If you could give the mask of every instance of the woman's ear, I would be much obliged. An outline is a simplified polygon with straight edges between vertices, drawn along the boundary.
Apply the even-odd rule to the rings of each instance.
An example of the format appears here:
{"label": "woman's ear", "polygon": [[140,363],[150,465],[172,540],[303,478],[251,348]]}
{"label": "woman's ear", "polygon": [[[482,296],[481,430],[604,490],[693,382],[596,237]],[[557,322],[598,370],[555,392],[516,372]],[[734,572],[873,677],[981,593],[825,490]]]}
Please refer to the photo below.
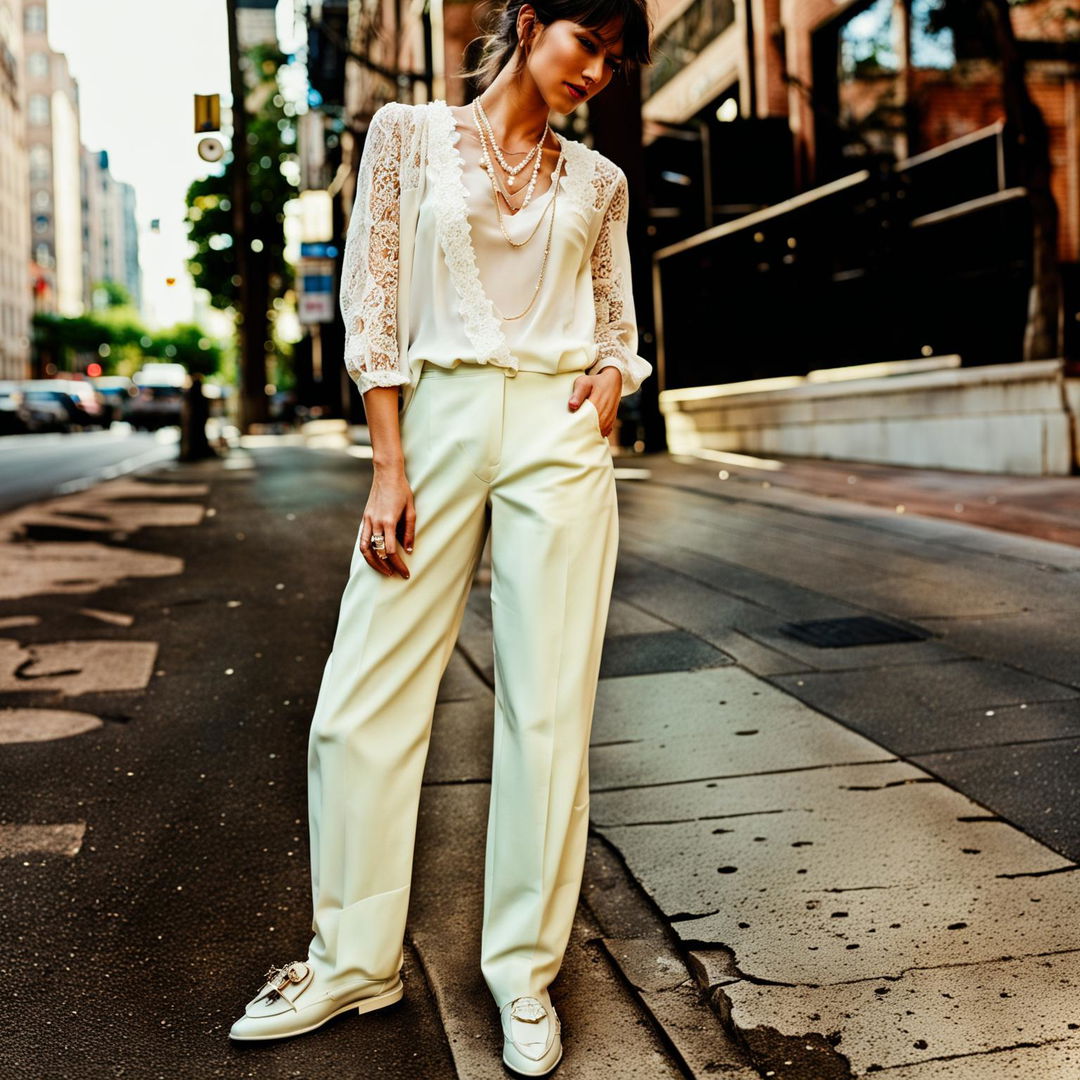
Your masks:
{"label": "woman's ear", "polygon": [[519,47],[527,58],[532,45],[537,26],[535,12],[532,6],[526,3],[519,8],[518,27],[518,33]]}

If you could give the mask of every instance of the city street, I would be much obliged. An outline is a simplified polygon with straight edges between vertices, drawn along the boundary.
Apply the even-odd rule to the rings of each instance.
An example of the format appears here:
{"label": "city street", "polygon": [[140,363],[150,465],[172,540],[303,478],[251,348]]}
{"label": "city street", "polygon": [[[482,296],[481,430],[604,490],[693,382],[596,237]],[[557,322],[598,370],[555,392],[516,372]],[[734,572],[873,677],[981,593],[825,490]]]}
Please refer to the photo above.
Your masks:
{"label": "city street", "polygon": [[[748,470],[655,455],[618,460],[621,549],[592,739],[592,843],[575,933],[552,997],[563,1021],[566,1053],[557,1075],[850,1077],[882,1072],[906,1080],[1070,1079],[1080,1070],[1077,752],[1080,747],[1080,669],[1077,640],[1079,547],[815,492]],[[441,687],[423,793],[401,1005],[272,1045],[232,1046],[226,1033],[268,967],[303,957],[310,934],[305,752],[308,725],[370,477],[363,448],[261,437],[221,461],[146,470],[5,515],[1,539],[0,914],[9,987],[5,1067],[12,1076],[503,1077],[497,1018],[477,967],[493,680],[487,561],[475,582],[460,640]],[[813,644],[814,635],[855,630],[867,644]],[[909,470],[911,488],[933,488],[932,475]]]}
{"label": "city street", "polygon": [[81,488],[99,480],[112,478],[155,463],[170,460],[176,456],[177,428],[165,428],[153,433],[136,431],[125,423],[115,423],[109,429],[67,433],[11,435],[0,437],[0,513],[37,500]]}

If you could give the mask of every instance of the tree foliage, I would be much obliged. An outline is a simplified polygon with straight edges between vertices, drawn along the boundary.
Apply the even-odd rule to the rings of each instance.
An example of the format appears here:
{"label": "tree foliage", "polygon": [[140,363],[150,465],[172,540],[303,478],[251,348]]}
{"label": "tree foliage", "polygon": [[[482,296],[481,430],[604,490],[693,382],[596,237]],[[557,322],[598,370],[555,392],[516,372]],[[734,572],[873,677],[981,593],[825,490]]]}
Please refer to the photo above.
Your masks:
{"label": "tree foliage", "polygon": [[183,323],[164,330],[148,330],[130,311],[118,307],[91,314],[69,317],[40,312],[33,317],[35,344],[39,350],[57,358],[61,367],[67,369],[90,357],[100,363],[106,374],[131,374],[149,360],[181,363],[189,372],[210,375],[219,371],[223,349],[197,325]]}
{"label": "tree foliage", "polygon": [[[247,64],[259,81],[248,97],[248,160],[249,182],[248,231],[251,242],[260,244],[269,269],[270,299],[283,295],[291,285],[291,271],[284,255],[284,205],[297,194],[294,183],[281,171],[281,165],[293,158],[296,137],[294,120],[285,114],[283,97],[278,92],[276,76],[286,57],[274,46],[263,45],[247,51]],[[237,306],[240,283],[236,271],[233,205],[234,159],[229,153],[220,172],[196,181],[188,187],[186,221],[189,237],[197,249],[187,263],[196,287],[208,291],[213,306],[224,311]]]}

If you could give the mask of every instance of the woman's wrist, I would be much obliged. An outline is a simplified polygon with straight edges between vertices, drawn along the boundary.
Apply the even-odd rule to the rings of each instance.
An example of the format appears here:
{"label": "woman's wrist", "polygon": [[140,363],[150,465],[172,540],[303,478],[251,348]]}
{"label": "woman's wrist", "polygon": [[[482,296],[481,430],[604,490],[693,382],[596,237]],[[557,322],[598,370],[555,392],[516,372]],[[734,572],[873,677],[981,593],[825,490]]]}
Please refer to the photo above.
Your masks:
{"label": "woman's wrist", "polygon": [[374,453],[372,460],[374,470],[381,474],[395,474],[404,472],[404,459],[401,453]]}
{"label": "woman's wrist", "polygon": [[611,364],[599,370],[594,377],[606,375],[610,373],[615,377],[611,379],[613,385],[618,386],[621,391],[622,381],[622,374],[619,368],[613,364]]}

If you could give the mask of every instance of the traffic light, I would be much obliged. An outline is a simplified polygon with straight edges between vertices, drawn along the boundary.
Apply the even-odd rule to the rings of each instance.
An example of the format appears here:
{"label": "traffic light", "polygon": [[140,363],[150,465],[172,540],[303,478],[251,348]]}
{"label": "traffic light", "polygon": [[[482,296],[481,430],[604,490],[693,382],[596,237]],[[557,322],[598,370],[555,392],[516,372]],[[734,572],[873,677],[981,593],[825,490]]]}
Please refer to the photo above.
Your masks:
{"label": "traffic light", "polygon": [[196,134],[211,132],[216,132],[220,130],[220,94],[203,95],[197,94],[194,97],[194,117],[195,123],[194,130]]}

